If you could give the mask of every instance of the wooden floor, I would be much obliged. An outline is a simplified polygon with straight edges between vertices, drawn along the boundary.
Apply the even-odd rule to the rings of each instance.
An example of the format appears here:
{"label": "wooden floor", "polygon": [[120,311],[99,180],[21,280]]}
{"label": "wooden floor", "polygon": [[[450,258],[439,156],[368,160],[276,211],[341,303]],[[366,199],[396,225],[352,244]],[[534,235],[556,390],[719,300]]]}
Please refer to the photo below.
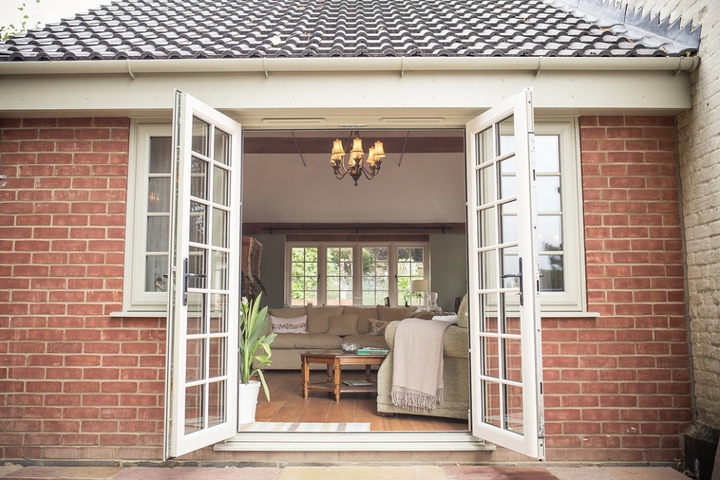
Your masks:
{"label": "wooden floor", "polygon": [[[370,431],[468,431],[468,425],[466,420],[436,418],[417,415],[379,415],[376,410],[376,393],[358,393],[342,394],[339,402],[335,401],[334,397],[324,392],[310,392],[308,399],[303,398],[300,371],[269,371],[264,371],[271,395],[271,401],[267,402],[261,390],[259,397],[256,415],[256,420],[260,422],[359,422],[371,424]],[[364,371],[343,371],[343,379],[364,379]],[[326,374],[323,370],[311,371],[311,381],[324,381]]]}

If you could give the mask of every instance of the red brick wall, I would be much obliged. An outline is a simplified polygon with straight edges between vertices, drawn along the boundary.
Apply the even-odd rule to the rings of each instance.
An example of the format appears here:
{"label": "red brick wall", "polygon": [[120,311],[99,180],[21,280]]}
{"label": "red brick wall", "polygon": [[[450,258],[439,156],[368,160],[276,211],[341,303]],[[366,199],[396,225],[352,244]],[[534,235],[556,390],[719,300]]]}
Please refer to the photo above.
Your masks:
{"label": "red brick wall", "polygon": [[582,117],[581,138],[587,282],[589,311],[598,312],[601,317],[586,319],[549,319],[543,321],[546,420],[548,460],[647,461],[672,461],[680,457],[679,435],[692,419],[680,217],[679,213],[675,125],[673,117]]}
{"label": "red brick wall", "polygon": [[161,444],[164,364],[164,319],[110,319],[109,313],[121,310],[124,262],[129,120],[124,118],[79,118],[75,119],[0,119],[0,174],[8,175],[7,186],[0,189],[0,440],[0,458],[65,459],[159,458],[159,448],[145,454],[138,446]]}
{"label": "red brick wall", "polygon": [[[108,315],[121,310],[122,292],[129,123],[128,119],[0,119],[0,174],[8,175],[8,185],[0,189],[0,459],[161,459],[165,319],[117,319]],[[676,131],[672,117],[586,117],[581,119],[583,182],[589,306],[600,318],[543,319],[547,453],[550,461],[672,461],[679,457],[679,434],[691,419],[675,145]]]}

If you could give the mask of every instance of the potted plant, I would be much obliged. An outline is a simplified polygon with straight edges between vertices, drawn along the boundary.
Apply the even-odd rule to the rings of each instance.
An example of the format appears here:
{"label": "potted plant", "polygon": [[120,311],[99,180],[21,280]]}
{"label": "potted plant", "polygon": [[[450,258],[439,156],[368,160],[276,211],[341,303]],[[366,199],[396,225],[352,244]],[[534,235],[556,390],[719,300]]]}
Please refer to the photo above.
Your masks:
{"label": "potted plant", "polygon": [[[262,292],[256,298],[249,300],[243,296],[240,312],[239,331],[240,378],[238,404],[239,408],[239,423],[250,423],[255,421],[255,412],[260,385],[262,387],[266,397],[270,401],[270,394],[261,368],[271,364],[271,352],[270,345],[277,335],[273,333],[266,334],[267,320],[267,307],[259,308]],[[252,380],[256,375],[259,380]]]}

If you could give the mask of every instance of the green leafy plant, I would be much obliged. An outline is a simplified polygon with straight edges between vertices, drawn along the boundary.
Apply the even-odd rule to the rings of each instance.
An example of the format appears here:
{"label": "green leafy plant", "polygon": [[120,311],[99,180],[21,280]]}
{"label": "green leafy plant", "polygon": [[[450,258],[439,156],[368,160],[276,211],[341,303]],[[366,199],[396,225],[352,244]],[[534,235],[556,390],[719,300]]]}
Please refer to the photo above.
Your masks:
{"label": "green leafy plant", "polygon": [[270,400],[270,393],[261,369],[272,364],[270,345],[276,337],[275,333],[266,334],[267,322],[267,306],[259,309],[262,293],[251,300],[243,296],[241,307],[239,324],[240,332],[239,340],[240,362],[240,381],[245,384],[249,383],[252,377],[257,375],[267,399]]}

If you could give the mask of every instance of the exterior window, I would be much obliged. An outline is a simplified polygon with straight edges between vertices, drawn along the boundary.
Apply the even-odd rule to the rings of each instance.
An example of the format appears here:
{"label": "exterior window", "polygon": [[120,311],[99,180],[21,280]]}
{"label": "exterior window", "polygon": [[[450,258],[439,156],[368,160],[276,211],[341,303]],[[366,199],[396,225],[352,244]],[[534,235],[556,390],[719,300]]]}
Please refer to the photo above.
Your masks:
{"label": "exterior window", "polygon": [[128,188],[127,245],[124,305],[124,312],[167,311],[167,297],[166,276],[168,272],[170,203],[171,193],[171,127],[167,125],[144,125],[136,125],[131,149],[134,153],[134,161],[130,161]]}
{"label": "exterior window", "polygon": [[[327,305],[374,305],[386,303],[386,299],[392,305],[403,305],[410,300],[410,284],[412,280],[423,279],[429,272],[428,246],[426,244],[409,246],[396,244],[327,244],[323,243],[307,244],[291,243],[287,244],[288,272],[286,276],[288,285],[288,297],[285,303],[292,306],[308,304]],[[317,273],[323,271],[324,278]]]}
{"label": "exterior window", "polygon": [[584,262],[580,162],[577,127],[575,120],[560,123],[536,123],[535,148],[535,161],[537,185],[538,243],[537,248],[540,270],[540,298],[541,308],[544,312],[563,311],[586,311],[584,290],[585,280]]}
{"label": "exterior window", "polygon": [[[539,258],[541,309],[546,312],[561,311],[585,311],[583,288],[584,278],[582,247],[581,197],[579,167],[579,156],[575,123],[570,121],[565,123],[536,123],[535,146],[535,166],[537,193],[536,208],[538,219],[538,238],[537,251]],[[509,165],[508,171],[503,173],[502,188],[513,192],[515,187],[515,166]],[[505,258],[505,271],[518,271],[516,252],[509,252]],[[516,211],[508,211],[502,228],[514,230]],[[501,150],[512,150],[512,137],[502,137]],[[517,280],[508,278],[509,283]]]}

